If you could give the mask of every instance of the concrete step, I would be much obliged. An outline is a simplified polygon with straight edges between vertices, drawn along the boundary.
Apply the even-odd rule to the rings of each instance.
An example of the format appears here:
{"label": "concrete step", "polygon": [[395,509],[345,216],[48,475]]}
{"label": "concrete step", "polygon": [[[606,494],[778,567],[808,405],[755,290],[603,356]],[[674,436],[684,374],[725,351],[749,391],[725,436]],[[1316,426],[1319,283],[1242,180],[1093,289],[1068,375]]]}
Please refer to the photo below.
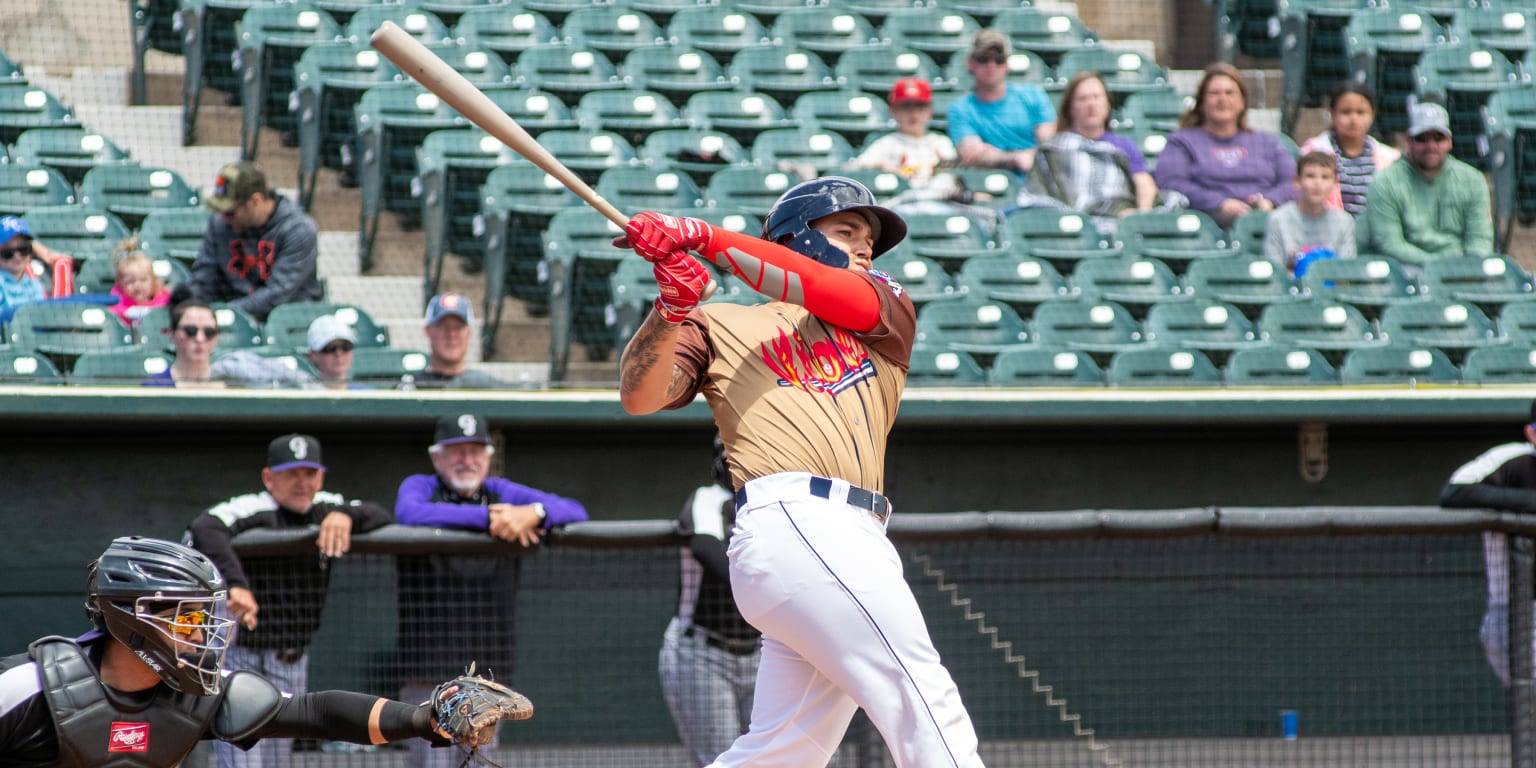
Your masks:
{"label": "concrete step", "polygon": [[317,272],[322,279],[357,277],[361,275],[357,248],[356,232],[331,232],[321,231],[318,240],[318,257]]}
{"label": "concrete step", "polygon": [[375,321],[400,320],[413,323],[419,328],[424,308],[421,279],[413,276],[338,276],[327,280],[329,301],[355,305],[365,310]]}

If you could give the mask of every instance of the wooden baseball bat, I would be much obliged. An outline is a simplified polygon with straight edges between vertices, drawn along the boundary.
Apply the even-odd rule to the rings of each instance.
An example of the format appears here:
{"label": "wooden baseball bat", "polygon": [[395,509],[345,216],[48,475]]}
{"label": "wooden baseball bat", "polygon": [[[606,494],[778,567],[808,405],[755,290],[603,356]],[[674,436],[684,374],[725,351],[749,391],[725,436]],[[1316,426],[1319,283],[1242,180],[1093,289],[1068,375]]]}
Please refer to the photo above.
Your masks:
{"label": "wooden baseball bat", "polygon": [[[393,22],[385,21],[371,36],[369,44],[408,75],[452,107],[464,117],[553,177],[621,229],[627,224],[629,218],[587,184],[541,145],[523,128],[461,74]],[[712,279],[703,292],[706,299],[716,291],[716,283]]]}

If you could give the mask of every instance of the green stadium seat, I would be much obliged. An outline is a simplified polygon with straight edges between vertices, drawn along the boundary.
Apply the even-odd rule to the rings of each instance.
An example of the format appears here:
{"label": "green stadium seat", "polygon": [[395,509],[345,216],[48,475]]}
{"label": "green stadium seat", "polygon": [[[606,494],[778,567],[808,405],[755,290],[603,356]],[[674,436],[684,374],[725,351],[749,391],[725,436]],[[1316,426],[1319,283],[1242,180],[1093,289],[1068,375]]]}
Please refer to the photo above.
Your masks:
{"label": "green stadium seat", "polygon": [[0,348],[0,384],[62,385],[65,381],[64,377],[47,356],[34,352]]}
{"label": "green stadium seat", "polygon": [[500,311],[503,296],[510,295],[528,302],[532,311],[543,311],[547,305],[548,289],[541,273],[544,252],[543,233],[557,212],[585,204],[556,179],[530,162],[515,161],[492,170],[482,187],[482,200],[479,218],[485,256],[486,318]]}
{"label": "green stadium seat", "polygon": [[526,89],[519,86],[483,89],[487,96],[505,113],[532,135],[537,136],[548,130],[573,130],[579,128],[580,124],[571,109],[553,94],[535,89]]}
{"label": "green stadium seat", "polygon": [[1144,336],[1140,325],[1127,309],[1113,302],[1101,301],[1066,300],[1041,303],[1031,316],[1031,326],[1038,342],[1042,345],[1052,345],[1087,352],[1102,368],[1114,354],[1144,344]]}
{"label": "green stadium seat", "polygon": [[386,347],[358,347],[354,351],[350,375],[353,382],[381,388],[392,388],[399,385],[406,376],[413,376],[426,368],[430,360],[426,352]]}
{"label": "green stadium seat", "polygon": [[636,149],[620,135],[614,132],[582,129],[548,131],[539,135],[539,143],[589,185],[595,184],[602,173],[612,167],[636,164],[640,162]]}
{"label": "green stadium seat", "polygon": [[[954,281],[936,261],[909,253],[899,248],[880,256],[874,268],[888,274],[900,284],[919,311],[930,301],[955,299],[962,296]],[[983,299],[989,298],[981,294],[973,294]]]}
{"label": "green stadium seat", "polygon": [[1177,130],[1180,119],[1194,104],[1193,96],[1183,95],[1169,88],[1161,90],[1146,90],[1133,92],[1126,95],[1116,118],[1112,122],[1112,127],[1116,132],[1128,134],[1132,131],[1143,131],[1167,134]]}
{"label": "green stadium seat", "polygon": [[843,88],[882,96],[889,94],[895,82],[907,78],[917,78],[930,83],[940,82],[944,74],[942,69],[924,52],[905,49],[895,45],[878,45],[849,50],[838,58],[833,71]]}
{"label": "green stadium seat", "polygon": [[201,243],[209,222],[210,214],[204,208],[161,208],[149,213],[141,224],[137,235],[140,248],[153,257],[175,259],[190,267],[201,249]]}
{"label": "green stadium seat", "polygon": [[730,0],[730,6],[751,14],[761,23],[770,27],[779,16],[786,12],[806,7],[816,8],[825,11],[829,8],[829,0]]}
{"label": "green stadium seat", "polygon": [[1514,4],[1499,4],[1483,5],[1479,4],[1461,8],[1456,12],[1451,29],[1458,39],[1467,40],[1480,47],[1497,50],[1512,62],[1522,61],[1536,49],[1536,10],[1518,7]]}
{"label": "green stadium seat", "polygon": [[947,65],[955,56],[963,60],[967,55],[971,42],[982,27],[974,18],[950,8],[941,8],[933,6],[912,7],[909,12],[890,14],[878,30],[881,37],[890,41],[891,45],[899,49],[917,51],[925,54],[941,67]]}
{"label": "green stadium seat", "polygon": [[1282,81],[1283,85],[1282,132],[1287,134],[1293,130],[1301,109],[1308,106],[1319,106],[1335,84],[1348,76],[1348,60],[1345,48],[1344,30],[1354,13],[1373,6],[1376,0],[1285,0],[1280,7]]}
{"label": "green stadium seat", "polygon": [[969,353],[938,346],[920,344],[913,347],[907,373],[907,385],[918,387],[965,386],[977,386],[987,383],[987,373]]}
{"label": "green stadium seat", "polygon": [[836,175],[851,179],[860,183],[872,192],[876,198],[884,203],[898,197],[910,189],[910,184],[906,178],[896,173],[877,168],[844,168],[834,171]]}
{"label": "green stadium seat", "polygon": [[1235,305],[1214,301],[1194,301],[1157,304],[1151,308],[1145,323],[1145,339],[1161,346],[1196,349],[1206,353],[1216,364],[1223,365],[1233,351],[1264,345],[1254,325]]}
{"label": "green stadium seat", "polygon": [[1001,351],[1031,343],[1031,336],[1025,321],[1006,304],[977,297],[933,302],[924,305],[917,317],[916,343],[940,347],[965,352],[973,356],[978,364],[986,368]]}
{"label": "green stadium seat", "polygon": [[1536,379],[1536,345],[1524,343],[1474,349],[1469,352],[1462,365],[1463,382],[1470,384],[1512,384],[1527,386]]}
{"label": "green stadium seat", "polygon": [[464,15],[470,11],[489,7],[504,12],[515,9],[515,5],[510,9],[506,0],[412,0],[412,3],[423,10],[434,14],[452,30],[456,30]]}
{"label": "green stadium seat", "polygon": [[201,98],[206,90],[213,89],[227,94],[232,103],[238,103],[241,96],[241,78],[234,68],[234,54],[240,48],[234,29],[246,11],[253,7],[270,4],[270,0],[181,0],[172,27],[180,33],[184,69],[182,99],[182,143],[187,146],[197,143],[196,130]]}
{"label": "green stadium seat", "polygon": [[981,222],[971,215],[958,213],[909,213],[904,216],[908,227],[907,236],[900,246],[903,250],[932,259],[952,275],[958,274],[965,263],[973,259],[994,257],[1001,253]]}
{"label": "green stadium seat", "polygon": [[789,119],[784,109],[770,96],[756,92],[729,91],[704,91],[690,96],[681,111],[681,116],[696,128],[721,132],[729,135],[744,147],[749,146],[765,130],[794,127],[795,123]]}
{"label": "green stadium seat", "polygon": [[1341,382],[1346,385],[1411,385],[1428,383],[1453,384],[1461,381],[1461,371],[1442,350],[1432,347],[1394,344],[1382,347],[1355,350],[1347,354],[1339,371]]}
{"label": "green stadium seat", "polygon": [[1167,134],[1154,128],[1134,127],[1125,132],[1126,135],[1143,154],[1149,171],[1155,170],[1157,159],[1167,146]]}
{"label": "green stadium seat", "polygon": [[43,165],[12,163],[0,163],[0,215],[19,215],[28,209],[49,206],[71,205],[76,203],[74,186],[57,170]]}
{"label": "green stadium seat", "polygon": [[429,46],[429,50],[449,65],[463,77],[482,90],[515,87],[515,78],[508,63],[497,53],[471,44],[451,41]]}
{"label": "green stadium seat", "polygon": [[161,349],[138,345],[128,347],[84,352],[76,359],[68,377],[68,383],[72,385],[138,386],[147,379],[165,372],[170,368],[174,358]]}
{"label": "green stadium seat", "polygon": [[1288,303],[1304,299],[1299,286],[1285,271],[1261,256],[1241,255],[1234,258],[1226,257],[1199,259],[1190,262],[1185,277],[1186,285],[1194,298],[1225,302],[1237,306],[1246,313],[1254,313],[1271,304]]}
{"label": "green stadium seat", "polygon": [[622,345],[632,336],[651,309],[659,292],[651,264],[639,259],[626,259],[619,262],[609,279],[610,304],[607,316],[613,319],[613,337],[615,346]]}
{"label": "green stadium seat", "polygon": [[1003,223],[1004,236],[1014,251],[1047,260],[1061,272],[1070,272],[1078,262],[1087,259],[1117,257],[1123,252],[1120,246],[1099,232],[1089,217],[1080,213],[1044,208],[1028,208],[1014,211],[1008,214]]}
{"label": "green stadium seat", "polygon": [[703,207],[704,193],[685,173],[664,163],[657,163],[648,166],[611,168],[602,174],[595,188],[598,193],[621,210],[629,212],[648,210],[685,214],[691,209]]}
{"label": "green stadium seat", "polygon": [[351,20],[359,10],[372,6],[380,4],[379,0],[313,0],[317,6],[331,15],[345,29]]}
{"label": "green stadium seat", "polygon": [[1116,237],[1122,245],[1126,254],[1157,259],[1164,262],[1177,273],[1182,274],[1192,259],[1231,255],[1226,234],[1207,214],[1192,210],[1159,210],[1136,213],[1119,219]]}
{"label": "green stadium seat", "polygon": [[1127,256],[1118,258],[1084,260],[1078,264],[1071,274],[1072,284],[1085,300],[1113,302],[1127,308],[1136,319],[1144,318],[1151,307],[1162,303],[1188,301],[1191,297],[1179,277],[1160,261],[1151,258]]}
{"label": "green stadium seat", "polygon": [[737,51],[747,48],[772,45],[772,40],[767,29],[752,15],[729,5],[694,5],[679,11],[671,17],[666,30],[667,37],[677,46],[708,52],[722,68],[726,66]]}
{"label": "green stadium seat", "polygon": [[1329,361],[1341,360],[1344,352],[1361,348],[1384,345],[1387,340],[1358,309],[1351,305],[1316,298],[1290,303],[1271,304],[1263,309],[1258,322],[1261,338],[1274,343],[1308,347],[1332,356]]}
{"label": "green stadium seat", "polygon": [[[226,350],[261,346],[263,341],[262,324],[246,311],[226,303],[214,303],[213,308],[216,323],[221,330],[219,349]],[[143,327],[141,320],[141,332]]]}
{"label": "green stadium seat", "polygon": [[[147,53],[151,49],[177,55],[182,55],[180,30],[175,26],[175,17],[179,9],[179,0],[138,0],[130,4],[130,39],[132,44],[129,104],[135,106],[145,105],[147,98],[147,74],[144,65]],[[0,71],[7,79],[14,79],[21,76],[20,68],[7,59]]]}
{"label": "green stadium seat", "polygon": [[1438,348],[1450,355],[1453,361],[1459,363],[1469,349],[1505,343],[1505,339],[1494,322],[1473,304],[1453,301],[1428,300],[1423,302],[1389,306],[1383,312],[1380,323],[1382,330],[1392,343],[1400,345],[1431,346]]}
{"label": "green stadium seat", "polygon": [[58,170],[70,184],[77,185],[83,180],[85,172],[96,166],[132,162],[127,152],[104,136],[82,127],[61,127],[57,128],[35,128],[22,132],[10,150],[11,162],[21,166],[42,165]]}
{"label": "green stadium seat", "polygon": [[1475,304],[1487,314],[1496,315],[1506,303],[1536,300],[1536,287],[1531,276],[1512,258],[1502,255],[1431,260],[1423,265],[1422,277],[1429,296],[1436,299],[1446,299]]}
{"label": "green stadium seat", "polygon": [[[1075,293],[1064,277],[1046,260],[1033,257],[1009,254],[991,258],[978,258],[965,261],[955,281],[960,292],[965,295],[1005,303],[1022,316],[1030,316],[1037,306],[1044,302],[1073,298]],[[909,281],[901,280],[902,284],[910,289]]]}
{"label": "green stadium seat", "polygon": [[525,9],[542,14],[558,26],[563,25],[565,20],[572,12],[594,5],[613,5],[612,0],[520,0],[519,4]]}
{"label": "green stadium seat", "polygon": [[1424,52],[1415,71],[1417,97],[1443,103],[1449,113],[1454,155],[1483,171],[1490,170],[1485,148],[1488,142],[1483,114],[1493,93],[1514,89],[1528,84],[1515,65],[1496,49],[1482,48],[1467,44],[1437,46]]}
{"label": "green stadium seat", "polygon": [[1105,82],[1114,108],[1118,108],[1130,94],[1144,92],[1165,92],[1169,87],[1167,72],[1154,61],[1137,52],[1103,47],[1081,47],[1066,51],[1055,66],[1056,81],[1064,83],[1079,72],[1090,71],[1099,73]]}
{"label": "green stadium seat", "polygon": [[[839,134],[852,146],[862,146],[873,136],[887,134],[895,129],[895,123],[884,99],[859,90],[842,90],[838,91],[816,91],[803,94],[795,103],[790,112],[800,126],[817,126],[821,129]],[[844,57],[844,62],[851,61],[854,54]]]}
{"label": "green stadium seat", "polygon": [[1383,137],[1407,130],[1408,105],[1415,89],[1413,71],[1424,51],[1447,44],[1448,32],[1429,14],[1416,6],[1401,8],[1378,8],[1356,12],[1345,28],[1345,50],[1352,77],[1371,88],[1377,97],[1375,130]]}
{"label": "green stadium seat", "polygon": [[117,215],[131,228],[137,228],[148,214],[159,209],[193,207],[198,205],[198,194],[179,174],[168,168],[128,165],[107,165],[94,168],[87,172],[80,187],[80,203],[90,207],[103,208]]}
{"label": "green stadium seat", "polygon": [[361,196],[358,249],[362,269],[367,272],[373,265],[372,251],[383,212],[395,213],[406,227],[416,226],[421,214],[421,202],[416,195],[417,164],[416,149],[434,131],[465,126],[467,122],[437,96],[424,88],[383,86],[367,90],[358,104],[356,119],[357,172]]}
{"label": "green stadium seat", "polygon": [[[1020,177],[1010,171],[999,169],[973,168],[949,168],[942,172],[952,175],[966,189],[976,195],[971,205],[990,209],[1002,213],[1016,209],[1017,202],[1021,186]],[[1000,227],[998,232],[994,232],[994,238],[1007,237],[1006,231]]]}
{"label": "green stadium seat", "polygon": [[574,112],[580,124],[588,128],[618,133],[633,146],[640,147],[651,133],[659,130],[686,127],[686,123],[681,117],[677,108],[663,95],[649,90],[623,90],[619,91],[596,91],[581,98]]}
{"label": "green stadium seat", "polygon": [[[29,208],[21,214],[35,236],[55,250],[81,260],[97,256],[110,255],[132,232],[119,217],[107,211],[74,205]],[[202,218],[206,225],[206,211]]]}
{"label": "green stadium seat", "polygon": [[749,160],[749,153],[727,132],[695,128],[661,129],[649,135],[639,149],[639,157],[648,164],[654,166],[668,166],[685,173],[699,186],[706,186],[715,174],[727,168],[745,165]]}
{"label": "green stadium seat", "polygon": [[[81,262],[74,282],[76,292],[82,294],[109,294],[116,282],[116,258],[110,254],[98,254],[86,258]],[[190,277],[188,266],[173,258],[160,257],[153,259],[151,268],[156,275],[167,286],[188,281]]]}
{"label": "green stadium seat", "polygon": [[545,254],[548,273],[549,311],[551,331],[551,377],[564,372],[573,344],[583,344],[588,361],[607,360],[617,346],[608,312],[613,299],[610,290],[610,279],[619,264],[633,254],[611,245],[611,240],[623,231],[591,208],[582,207],[556,214],[545,233]]}
{"label": "green stadium seat", "polygon": [[1068,52],[1090,48],[1098,43],[1098,36],[1075,16],[1060,12],[1029,9],[1011,9],[1000,13],[992,20],[990,27],[1010,38],[1015,51],[1028,51],[1039,55],[1048,66],[1055,67]]}
{"label": "green stadium seat", "polygon": [[1106,372],[1108,385],[1122,387],[1210,387],[1222,385],[1223,380],[1221,370],[1200,350],[1159,347],[1149,347],[1122,351],[1114,355]]}
{"label": "green stadium seat", "polygon": [[[1008,58],[1008,70],[1007,81],[1012,84],[1041,86],[1048,89],[1056,87],[1056,80],[1052,69],[1038,53],[1016,48]],[[967,67],[968,55],[963,53],[950,58],[944,69],[944,79],[949,85],[948,91],[953,92],[962,98],[974,88],[974,81]],[[935,118],[942,118],[945,113],[940,107],[939,100],[943,90],[935,93]]]}
{"label": "green stadium seat", "polygon": [[309,46],[295,65],[294,113],[298,115],[298,136],[300,153],[298,183],[300,205],[307,209],[311,206],[319,170],[325,168],[343,171],[343,185],[355,185],[354,143],[356,131],[355,111],[364,93],[372,88],[387,85],[404,88],[409,87],[399,69],[366,44],[344,43]]}
{"label": "green stadium seat", "polygon": [[307,338],[308,328],[315,319],[323,315],[333,315],[354,329],[357,347],[385,347],[389,345],[389,335],[386,329],[378,324],[361,308],[351,305],[326,302],[294,302],[280,305],[274,308],[261,328],[264,346],[290,350],[307,351]]}
{"label": "green stadium seat", "polygon": [[462,14],[453,29],[453,34],[469,44],[498,54],[508,63],[514,62],[525,51],[531,48],[553,46],[561,43],[558,28],[541,14],[525,9],[515,9],[496,5],[472,8]]}
{"label": "green stadium seat", "polygon": [[451,253],[461,256],[474,271],[484,266],[483,242],[474,225],[481,208],[481,187],[493,169],[521,157],[498,140],[476,128],[450,128],[429,133],[417,149],[415,162],[422,227],[425,238],[425,274],[428,282],[426,293],[436,294],[445,255]]}
{"label": "green stadium seat", "polygon": [[1218,58],[1223,61],[1231,62],[1239,52],[1253,58],[1268,59],[1279,59],[1281,51],[1281,42],[1278,38],[1280,7],[1278,0],[1220,0],[1216,3],[1219,33]]}
{"label": "green stadium seat", "polygon": [[1234,351],[1224,370],[1226,383],[1230,386],[1304,386],[1333,385],[1339,382],[1337,370],[1319,351],[1288,345],[1276,344]]}
{"label": "green stadium seat", "polygon": [[1384,308],[1394,305],[1424,300],[1424,292],[1417,279],[1407,273],[1399,262],[1388,257],[1368,255],[1352,259],[1328,259],[1312,262],[1300,282],[1304,290],[1311,296],[1350,304],[1360,309],[1370,319],[1378,318]]}
{"label": "green stadium seat", "polygon": [[527,89],[538,89],[553,94],[569,107],[574,107],[583,95],[598,90],[620,90],[628,87],[619,75],[618,69],[604,56],[593,50],[561,45],[529,48],[519,55],[514,68],[518,86]]}
{"label": "green stadium seat", "polygon": [[705,192],[705,198],[722,207],[742,210],[760,218],[766,217],[771,207],[783,193],[798,182],[797,178],[788,173],[760,166],[742,166],[722,169],[711,177]]}
{"label": "green stadium seat", "polygon": [[116,315],[99,305],[54,300],[29,303],[18,307],[6,326],[12,348],[18,352],[32,352],[47,356],[60,370],[67,370],[71,361],[86,351],[128,346],[133,343],[132,334]]}
{"label": "green stadium seat", "polygon": [[1536,302],[1517,302],[1505,305],[1499,314],[1499,331],[1514,344],[1536,343]]}
{"label": "green stadium seat", "polygon": [[803,128],[776,129],[762,132],[752,144],[751,153],[754,160],[767,167],[781,169],[813,169],[819,173],[834,172],[854,158],[854,150],[847,140],[838,133],[823,129]]}
{"label": "green stadium seat", "polygon": [[802,94],[818,90],[837,88],[833,72],[821,58],[813,52],[788,45],[745,48],[734,55],[727,69],[727,77],[736,89],[762,92],[780,104],[792,104]]}
{"label": "green stadium seat", "polygon": [[[1492,180],[1493,206],[1499,247],[1508,249],[1516,221],[1527,224],[1536,222],[1536,84],[1519,88],[1495,92],[1489,99],[1485,117],[1485,132],[1489,139],[1490,176]],[[1536,54],[1532,54],[1524,66],[1526,70],[1536,70]]]}
{"label": "green stadium seat", "polygon": [[833,6],[823,7],[804,7],[791,9],[777,15],[770,27],[770,35],[782,44],[813,52],[829,65],[835,66],[845,53],[866,49],[880,42],[877,33],[869,21],[857,14],[840,11]]}
{"label": "green stadium seat", "polygon": [[342,35],[342,28],[329,14],[306,0],[296,2],[254,6],[246,10],[235,26],[234,70],[240,76],[242,117],[241,140],[241,156],[248,160],[256,157],[260,127],[268,126],[292,136],[292,143],[297,144],[297,117],[290,109],[290,94],[296,88],[295,67],[303,52],[312,45],[334,42]]}
{"label": "green stadium seat", "polygon": [[1235,219],[1229,231],[1229,243],[1239,254],[1249,256],[1262,256],[1264,252],[1264,244],[1269,216],[1269,211],[1255,209]]}
{"label": "green stadium seat", "polygon": [[418,3],[403,4],[371,4],[358,8],[345,23],[345,35],[354,43],[366,44],[374,32],[386,21],[392,22],[424,45],[438,44],[452,39],[448,25],[435,14],[420,8]]}
{"label": "green stadium seat", "polygon": [[993,360],[989,373],[989,383],[996,387],[1102,387],[1105,383],[1105,373],[1090,354],[1083,350],[1069,349],[1060,346],[1040,345],[1036,346],[1005,350]]}
{"label": "green stadium seat", "polygon": [[[662,29],[647,15],[625,5],[590,5],[572,11],[566,16],[560,27],[561,35],[568,44],[600,52],[616,65],[632,52],[647,47],[663,46],[665,39]],[[644,81],[638,81],[639,87],[645,87]]]}

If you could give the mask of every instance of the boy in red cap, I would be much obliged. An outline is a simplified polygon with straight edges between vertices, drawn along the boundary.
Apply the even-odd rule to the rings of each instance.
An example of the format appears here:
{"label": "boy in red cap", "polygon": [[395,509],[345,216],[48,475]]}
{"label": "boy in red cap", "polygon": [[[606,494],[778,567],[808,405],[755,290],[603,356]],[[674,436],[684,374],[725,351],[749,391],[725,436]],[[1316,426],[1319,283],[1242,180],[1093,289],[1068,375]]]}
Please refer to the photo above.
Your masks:
{"label": "boy in red cap", "polygon": [[889,96],[890,110],[899,130],[871,142],[849,166],[855,168],[875,168],[899,174],[907,179],[913,189],[921,189],[930,184],[940,163],[954,165],[956,157],[954,145],[946,135],[928,131],[933,114],[931,85],[921,78],[904,78],[894,83]]}

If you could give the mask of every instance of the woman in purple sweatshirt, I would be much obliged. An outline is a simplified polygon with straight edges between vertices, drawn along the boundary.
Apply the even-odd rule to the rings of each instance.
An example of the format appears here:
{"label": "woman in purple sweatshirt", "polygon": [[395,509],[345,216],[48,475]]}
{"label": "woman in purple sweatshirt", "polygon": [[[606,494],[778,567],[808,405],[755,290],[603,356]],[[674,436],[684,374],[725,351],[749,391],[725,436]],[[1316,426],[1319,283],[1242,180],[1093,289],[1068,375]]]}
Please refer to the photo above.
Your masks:
{"label": "woman in purple sweatshirt", "polygon": [[1178,191],[1189,199],[1189,207],[1210,214],[1222,227],[1229,227],[1238,217],[1252,210],[1271,210],[1294,198],[1295,161],[1273,134],[1249,129],[1246,118],[1247,93],[1238,69],[1222,62],[1206,66],[1192,109],[1181,118],[1180,129],[1170,135],[1165,149],[1158,157],[1154,177],[1159,189]]}

